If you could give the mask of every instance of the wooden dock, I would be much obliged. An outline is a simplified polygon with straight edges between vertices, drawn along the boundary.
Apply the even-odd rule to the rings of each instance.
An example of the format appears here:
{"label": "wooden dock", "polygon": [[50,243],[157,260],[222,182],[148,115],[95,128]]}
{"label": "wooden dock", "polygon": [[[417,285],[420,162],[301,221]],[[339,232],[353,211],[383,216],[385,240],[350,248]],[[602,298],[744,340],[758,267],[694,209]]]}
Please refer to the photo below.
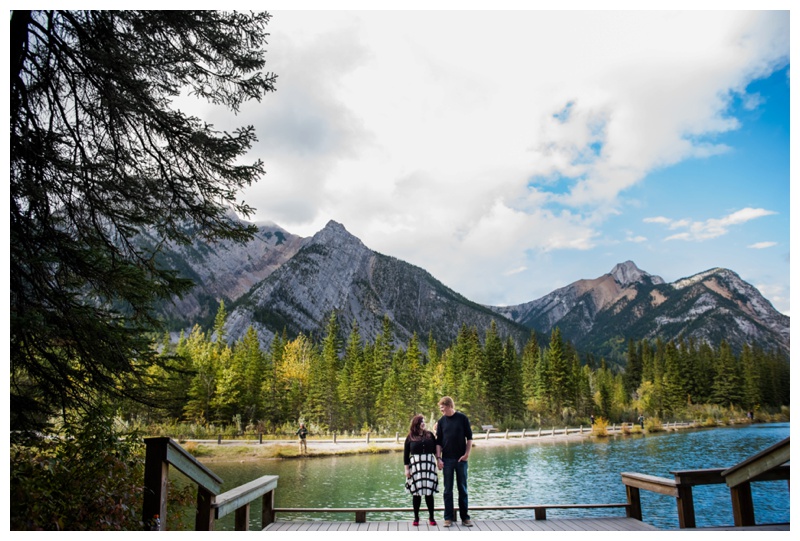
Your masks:
{"label": "wooden dock", "polygon": [[268,524],[264,531],[430,531],[542,531],[546,532],[603,531],[657,531],[658,528],[636,519],[623,517],[598,517],[592,518],[550,519],[545,520],[525,519],[501,520],[473,520],[473,527],[466,527],[457,522],[448,528],[444,527],[444,520],[437,520],[437,526],[429,526],[425,520],[417,527],[413,526],[411,520],[399,521],[377,521],[361,522],[339,521],[279,521]]}
{"label": "wooden dock", "polygon": [[[367,521],[368,513],[401,513],[410,518],[410,508],[279,508],[274,505],[279,476],[266,475],[225,492],[221,492],[222,480],[203,465],[171,438],[146,438],[145,480],[142,523],[164,530],[166,522],[152,519],[167,516],[167,479],[170,464],[198,484],[195,531],[213,531],[215,521],[229,514],[235,514],[235,531],[249,530],[251,501],[261,500],[261,524],[263,531],[537,531],[547,532],[602,531],[658,531],[656,527],[642,521],[641,489],[676,499],[680,530],[743,530],[790,531],[790,524],[756,524],[750,483],[766,481],[786,481],[790,480],[790,437],[726,470],[717,469],[673,471],[674,479],[632,472],[620,473],[627,497],[626,503],[552,504],[523,504],[495,506],[473,506],[470,510],[526,509],[533,512],[533,518],[505,520],[473,520],[473,527],[465,527],[458,522],[446,529],[442,521],[435,526],[429,526],[426,521],[415,527],[409,519],[401,521]],[[692,489],[696,486],[723,483],[730,487],[734,518],[734,526],[707,528],[696,528]],[[624,508],[625,517],[546,518],[548,509],[604,509]],[[354,515],[354,521],[304,520],[277,520],[277,515],[290,513],[344,513]]]}

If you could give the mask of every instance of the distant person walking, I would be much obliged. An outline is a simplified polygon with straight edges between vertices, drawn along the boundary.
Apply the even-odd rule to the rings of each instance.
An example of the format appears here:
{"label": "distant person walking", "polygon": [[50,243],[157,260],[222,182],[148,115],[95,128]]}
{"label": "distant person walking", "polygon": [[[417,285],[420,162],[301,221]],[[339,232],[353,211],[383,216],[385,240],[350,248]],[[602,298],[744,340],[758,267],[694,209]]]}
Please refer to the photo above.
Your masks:
{"label": "distant person walking", "polygon": [[468,459],[472,446],[473,435],[468,417],[464,414],[455,410],[453,399],[446,395],[438,403],[440,411],[444,415],[438,420],[436,432],[438,467],[443,470],[444,484],[444,527],[450,527],[455,520],[453,500],[453,487],[454,475],[457,484],[459,513],[463,526],[471,527],[472,523],[468,511],[468,496],[467,489]]}
{"label": "distant person walking", "polygon": [[299,450],[301,455],[307,454],[307,447],[306,438],[308,434],[308,431],[303,423],[301,423],[299,428],[296,432],[296,434],[299,438]]}
{"label": "distant person walking", "polygon": [[641,413],[640,416],[638,418],[639,423],[642,430],[644,429],[644,417]]}
{"label": "distant person walking", "polygon": [[412,419],[409,431],[404,444],[404,452],[403,456],[406,480],[406,489],[411,493],[414,512],[413,526],[419,526],[419,513],[422,498],[424,495],[429,516],[429,524],[434,527],[437,523],[434,518],[434,493],[438,492],[437,453],[436,436],[426,428],[423,415],[417,414]]}

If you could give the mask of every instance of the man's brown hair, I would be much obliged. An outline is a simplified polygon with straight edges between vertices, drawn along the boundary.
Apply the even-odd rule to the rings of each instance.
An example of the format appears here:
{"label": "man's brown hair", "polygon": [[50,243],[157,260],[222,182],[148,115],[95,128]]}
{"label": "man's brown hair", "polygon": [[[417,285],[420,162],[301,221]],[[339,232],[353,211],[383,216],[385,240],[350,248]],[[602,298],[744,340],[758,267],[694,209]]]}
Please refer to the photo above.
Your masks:
{"label": "man's brown hair", "polygon": [[454,403],[452,398],[448,396],[443,396],[438,403],[438,405],[442,405],[444,406],[453,408],[454,407]]}

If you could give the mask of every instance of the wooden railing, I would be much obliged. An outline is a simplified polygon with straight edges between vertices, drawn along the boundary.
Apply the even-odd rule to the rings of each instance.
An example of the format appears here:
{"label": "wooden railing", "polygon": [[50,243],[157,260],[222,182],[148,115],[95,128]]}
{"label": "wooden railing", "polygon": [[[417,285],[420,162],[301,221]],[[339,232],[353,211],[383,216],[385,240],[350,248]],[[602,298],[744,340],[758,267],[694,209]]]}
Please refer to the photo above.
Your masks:
{"label": "wooden railing", "polygon": [[235,530],[249,530],[250,502],[262,496],[262,528],[274,521],[274,496],[279,476],[267,475],[221,494],[222,480],[211,471],[200,463],[171,438],[146,438],[146,448],[143,509],[143,523],[147,529],[166,530],[167,498],[169,465],[174,466],[198,486],[196,509],[195,530],[209,531],[214,529],[214,521],[235,511]]}
{"label": "wooden railing", "polygon": [[674,479],[665,478],[637,473],[621,473],[623,483],[626,487],[627,498],[629,503],[628,516],[642,521],[640,490],[645,490],[673,497],[676,501],[680,528],[696,528],[696,523],[692,490],[694,486],[717,484],[727,484],[731,492],[731,499],[734,521],[734,526],[756,526],[754,509],[750,488],[750,482],[790,480],[790,465],[781,465],[789,460],[789,437],[781,442],[728,469],[709,469],[672,471]]}
{"label": "wooden railing", "polygon": [[[628,509],[629,503],[611,503],[609,504],[536,504],[493,506],[469,506],[470,511],[493,510],[533,510],[535,520],[547,520],[547,509],[592,509],[621,508]],[[274,514],[283,513],[348,513],[353,514],[357,523],[366,522],[367,513],[412,513],[414,508],[408,507],[387,507],[383,508],[273,508]],[[443,511],[445,507],[436,507],[434,511]],[[457,506],[453,513],[458,514]]]}

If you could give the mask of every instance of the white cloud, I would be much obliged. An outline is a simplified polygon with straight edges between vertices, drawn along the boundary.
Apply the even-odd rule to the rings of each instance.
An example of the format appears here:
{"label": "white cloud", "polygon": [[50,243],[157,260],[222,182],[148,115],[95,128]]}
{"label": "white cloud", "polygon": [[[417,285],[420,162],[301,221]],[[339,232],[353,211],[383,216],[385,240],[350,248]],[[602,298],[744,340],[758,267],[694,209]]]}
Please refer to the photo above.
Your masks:
{"label": "white cloud", "polygon": [[653,223],[668,224],[673,223],[671,222],[673,221],[668,218],[661,216],[656,217],[646,218],[643,221],[646,223]]}
{"label": "white cloud", "polygon": [[[514,275],[521,278],[537,271],[533,258],[558,251],[591,249],[605,236],[600,228],[623,207],[621,197],[651,172],[686,160],[729,152],[714,137],[740,127],[728,110],[734,95],[755,106],[761,97],[746,95],[746,84],[788,62],[788,13],[761,11],[273,11],[266,67],[279,75],[276,92],[247,107],[235,119],[214,118],[221,128],[252,122],[260,139],[252,154],[264,160],[267,176],[242,195],[258,211],[255,219],[272,220],[296,233],[310,235],[332,218],[342,223],[372,248],[420,265],[468,297],[485,300],[504,289],[504,272],[528,267]],[[669,220],[669,225],[688,239],[718,233],[736,222],[689,224]],[[643,243],[645,237],[629,235],[628,242]],[[665,217],[644,220],[667,225]]]}
{"label": "white cloud", "polygon": [[776,246],[777,244],[776,242],[772,242],[766,241],[768,242],[760,242],[749,245],[748,248],[755,249],[764,249]]}
{"label": "white cloud", "polygon": [[[664,224],[671,230],[683,229],[689,230],[669,236],[664,240],[704,241],[719,237],[728,233],[731,226],[745,223],[752,220],[766,216],[777,214],[776,212],[764,209],[748,207],[737,211],[718,219],[710,219],[703,221],[691,221],[686,219],[676,220],[665,219],[661,216],[657,219],[645,219],[646,222]],[[760,246],[754,245],[750,247],[764,248],[768,246]]]}

